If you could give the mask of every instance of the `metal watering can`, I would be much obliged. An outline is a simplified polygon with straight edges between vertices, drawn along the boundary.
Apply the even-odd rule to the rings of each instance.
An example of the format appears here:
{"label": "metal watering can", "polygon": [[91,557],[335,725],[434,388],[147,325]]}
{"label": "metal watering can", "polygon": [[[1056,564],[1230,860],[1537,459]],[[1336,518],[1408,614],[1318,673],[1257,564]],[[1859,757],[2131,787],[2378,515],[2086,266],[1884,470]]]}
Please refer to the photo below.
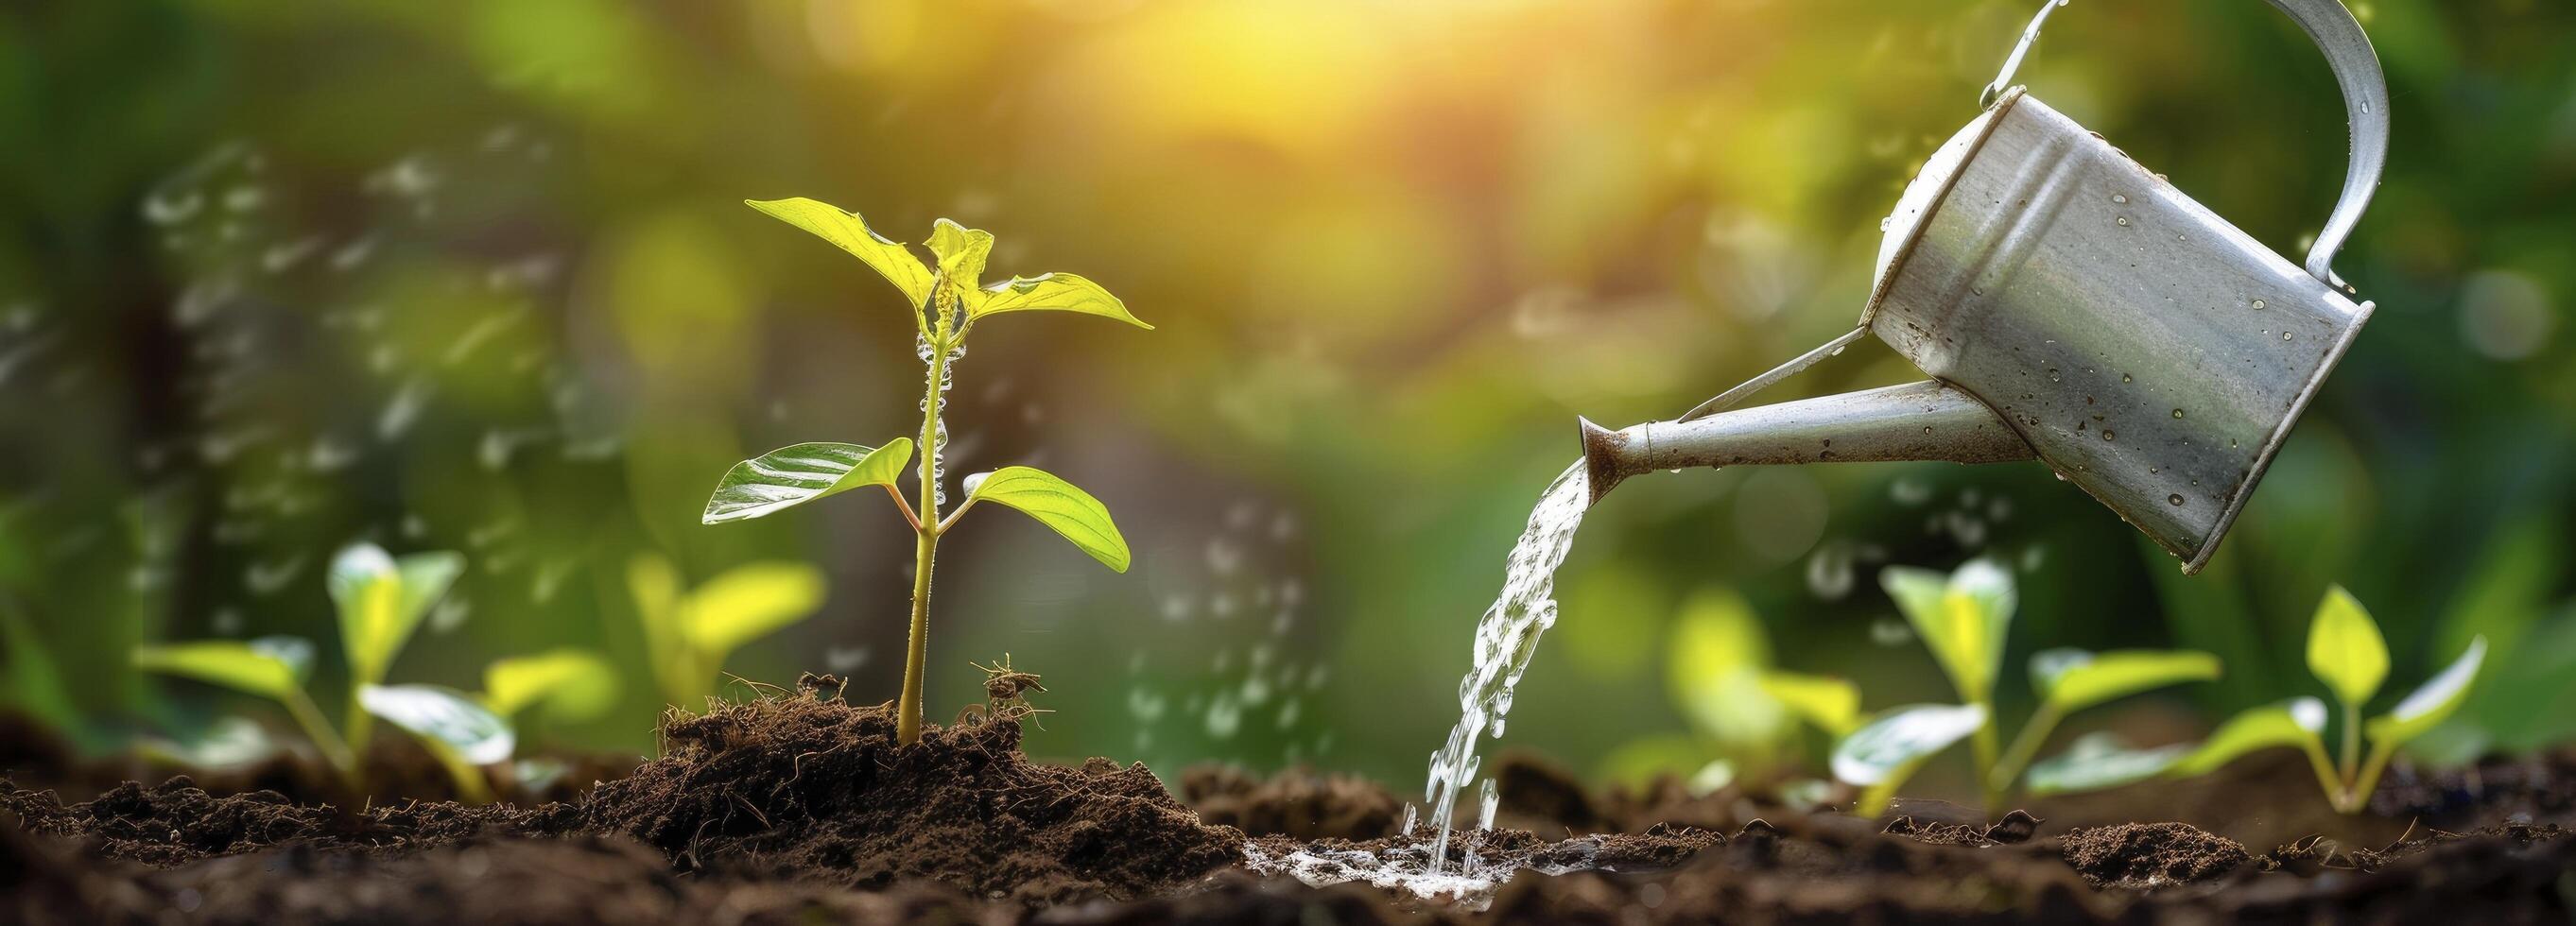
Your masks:
{"label": "metal watering can", "polygon": [[[2379,181],[2387,144],[2387,91],[2377,56],[2358,22],[2338,0],[2272,0],[2326,53],[2349,109],[2351,155],[2341,198],[2301,267],[2290,263],[2020,87],[2005,88],[2049,14],[2066,0],[2047,0],[1985,96],[1985,110],[1930,157],[1889,218],[1869,302],[1855,330],[1702,405],[1680,419],[1613,431],[1581,422],[1592,503],[1630,475],[1684,467],[1912,460],[1981,463],[2040,459],[2197,571],[2208,561],[2293,425],[2374,309],[2355,300],[2329,264],[2365,209]],[[1930,381],[1711,414],[1840,350],[1871,332],[1934,378]]]}

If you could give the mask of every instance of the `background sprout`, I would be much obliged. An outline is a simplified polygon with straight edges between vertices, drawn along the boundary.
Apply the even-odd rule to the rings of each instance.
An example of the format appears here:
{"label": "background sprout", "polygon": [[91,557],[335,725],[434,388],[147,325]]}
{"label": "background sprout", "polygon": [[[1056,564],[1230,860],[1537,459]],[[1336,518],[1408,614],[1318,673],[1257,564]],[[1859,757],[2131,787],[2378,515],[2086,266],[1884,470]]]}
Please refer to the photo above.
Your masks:
{"label": "background sprout", "polygon": [[616,706],[621,687],[613,668],[597,653],[575,648],[559,648],[536,654],[500,659],[485,668],[482,702],[495,713],[508,719],[533,708],[551,720],[570,723],[602,717]]}
{"label": "background sprout", "polygon": [[[629,563],[628,582],[636,602],[648,654],[658,684],[668,704],[680,707],[706,698],[726,657],[740,646],[812,616],[824,598],[827,583],[819,569],[799,563],[765,562],[736,566],[683,595],[677,570],[663,557],[644,553]],[[499,691],[499,681],[487,678],[487,684]],[[535,671],[529,666],[511,672]]]}
{"label": "background sprout", "polygon": [[[2000,749],[1992,693],[2018,597],[2009,571],[1980,558],[1947,575],[1919,568],[1892,566],[1881,571],[1882,584],[1933,654],[1964,704],[1923,705],[1893,710],[1848,735],[1835,750],[1836,776],[1865,789],[1860,812],[1875,815],[1898,786],[1932,755],[1965,738],[1972,740],[1974,769],[1989,814],[1998,811],[2049,734],[2070,713],[2121,697],[2180,682],[2217,679],[2220,661],[2211,654],[2187,651],[2131,650],[2096,653],[2062,647],[2035,654],[2029,667],[2040,703],[2008,749]],[[2105,787],[2152,776],[2164,766],[2149,758],[2113,750],[2105,740],[2094,740],[2044,763],[2047,790]]]}
{"label": "background sprout", "polygon": [[[2329,761],[2323,733],[2329,721],[2325,703],[2310,696],[2247,711],[2231,719],[2191,754],[2178,760],[2168,773],[2178,776],[2208,774],[2250,751],[2295,744],[2307,753],[2324,793],[2338,812],[2355,814],[2364,808],[2397,748],[2435,728],[2466,701],[2487,653],[2485,636],[2474,636],[2458,657],[2384,715],[2363,722],[2363,707],[2385,680],[2390,661],[2382,635],[2366,608],[2339,585],[2329,588],[2312,619],[2306,657],[2311,670],[2343,706],[2340,758]],[[2365,759],[2359,745],[2366,736],[2371,746]]]}
{"label": "background sprout", "polygon": [[897,709],[899,741],[910,744],[920,737],[928,609],[937,542],[972,506],[988,500],[1021,510],[1057,532],[1102,563],[1123,574],[1131,554],[1104,506],[1089,494],[1045,471],[1017,465],[964,479],[965,501],[944,517],[941,464],[946,432],[941,414],[966,335],[985,317],[1020,311],[1062,311],[1106,317],[1151,330],[1102,287],[1074,274],[1052,273],[983,285],[980,279],[994,236],[941,218],[926,243],[935,260],[924,264],[902,245],[875,235],[858,215],[813,199],[747,202],[751,207],[821,237],[861,260],[894,285],[905,298],[927,368],[919,435],[918,506],[907,502],[896,483],[916,444],[900,436],[875,447],[829,443],[798,444],[738,464],[726,473],[704,510],[702,523],[715,524],[754,518],[861,486],[882,486],[917,537],[915,583],[903,687]]}
{"label": "background sprout", "polygon": [[332,561],[325,585],[337,609],[338,623],[350,673],[351,699],[345,718],[347,743],[354,756],[364,756],[371,732],[370,713],[359,699],[363,690],[382,681],[392,661],[428,613],[465,568],[463,555],[452,552],[425,552],[396,558],[370,543],[345,547]]}

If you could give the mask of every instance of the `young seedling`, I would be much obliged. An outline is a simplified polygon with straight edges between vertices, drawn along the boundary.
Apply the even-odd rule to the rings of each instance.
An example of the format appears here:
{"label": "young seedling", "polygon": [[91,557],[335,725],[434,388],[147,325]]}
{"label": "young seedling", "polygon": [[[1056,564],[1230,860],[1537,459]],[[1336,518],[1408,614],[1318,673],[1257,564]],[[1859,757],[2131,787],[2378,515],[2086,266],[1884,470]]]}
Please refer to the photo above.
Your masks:
{"label": "young seedling", "polygon": [[[2041,704],[2006,749],[1994,719],[1993,691],[2017,597],[2009,571],[1980,558],[1948,575],[1906,566],[1882,570],[1881,583],[1931,651],[1963,703],[1906,706],[1887,711],[1840,740],[1832,762],[1837,777],[1864,789],[1859,812],[1874,816],[1925,761],[1963,739],[1971,740],[1974,770],[1989,812],[1999,810],[2056,724],[2075,711],[2162,686],[2217,678],[2219,661],[2210,654],[2185,651],[2130,650],[2094,653],[2073,649],[2051,649],[2034,655],[2030,673]],[[2108,760],[2094,751],[2097,742],[2044,763],[2046,784],[2057,787],[2118,781]]]}
{"label": "young seedling", "polygon": [[[2173,762],[2167,773],[2180,777],[2207,774],[2248,752],[2291,744],[2304,750],[2330,803],[2339,813],[2354,814],[2365,808],[2386,766],[2399,747],[2439,725],[2465,702],[2488,649],[2483,636],[2475,637],[2458,657],[2384,715],[2363,722],[2363,708],[2384,682],[2390,664],[2385,642],[2366,608],[2340,586],[2330,587],[2312,620],[2306,654],[2310,671],[2328,688],[2342,707],[2340,758],[2329,760],[2324,734],[2330,713],[2325,703],[2311,696],[2249,710],[2228,721],[2197,749]],[[2359,746],[2366,737],[2371,747],[2365,758]]]}
{"label": "young seedling", "polygon": [[963,479],[964,502],[943,517],[941,453],[947,435],[941,414],[953,367],[970,332],[985,318],[1006,313],[1046,310],[1101,316],[1151,330],[1105,289],[1079,276],[1058,272],[982,285],[980,278],[994,241],[992,235],[941,218],[926,243],[934,258],[926,264],[900,244],[875,235],[858,215],[809,198],[747,202],[754,208],[825,239],[866,263],[900,291],[912,318],[926,368],[916,506],[906,501],[896,481],[916,450],[913,439],[899,437],[874,447],[835,443],[799,443],[738,464],[726,474],[704,510],[702,523],[715,524],[758,517],[854,488],[881,486],[917,536],[914,586],[904,682],[897,709],[898,741],[908,744],[920,739],[928,612],[937,541],[976,503],[990,501],[1021,509],[1115,571],[1126,571],[1130,552],[1103,505],[1086,492],[1044,471],[1017,465]]}
{"label": "young seedling", "polygon": [[335,558],[325,582],[334,601],[352,685],[344,730],[334,732],[304,688],[317,649],[310,641],[290,636],[269,636],[246,641],[211,640],[149,646],[137,650],[133,658],[137,668],[195,679],[279,702],[352,790],[363,790],[361,764],[372,726],[363,693],[382,679],[393,658],[464,567],[462,556],[448,552],[420,553],[396,559],[373,545],[361,544],[344,549]]}
{"label": "young seedling", "polygon": [[804,564],[776,562],[751,563],[723,572],[693,590],[683,594],[677,570],[663,557],[644,553],[631,561],[628,572],[629,587],[636,600],[648,655],[660,690],[669,706],[685,706],[705,699],[726,657],[741,646],[811,616],[823,601],[826,585],[821,571]]}

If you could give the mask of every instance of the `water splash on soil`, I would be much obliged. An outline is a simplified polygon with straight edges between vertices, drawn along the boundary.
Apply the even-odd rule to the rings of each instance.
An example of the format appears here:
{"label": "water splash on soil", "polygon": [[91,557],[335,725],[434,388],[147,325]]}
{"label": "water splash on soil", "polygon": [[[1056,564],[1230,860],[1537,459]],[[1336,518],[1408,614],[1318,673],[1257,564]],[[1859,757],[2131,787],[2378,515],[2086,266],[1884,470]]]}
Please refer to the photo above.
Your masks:
{"label": "water splash on soil", "polygon": [[[1459,685],[1462,716],[1442,748],[1432,755],[1426,792],[1434,834],[1425,875],[1440,875],[1444,866],[1457,797],[1477,775],[1480,762],[1474,751],[1477,738],[1490,726],[1499,738],[1516,688],[1533,655],[1540,635],[1555,622],[1558,607],[1552,597],[1555,573],[1568,553],[1587,506],[1588,482],[1584,462],[1579,459],[1556,478],[1538,500],[1524,531],[1510,553],[1502,592],[1480,619],[1474,638],[1474,667]],[[1471,858],[1464,875],[1474,877],[1476,866]],[[1491,826],[1488,810],[1480,824]]]}

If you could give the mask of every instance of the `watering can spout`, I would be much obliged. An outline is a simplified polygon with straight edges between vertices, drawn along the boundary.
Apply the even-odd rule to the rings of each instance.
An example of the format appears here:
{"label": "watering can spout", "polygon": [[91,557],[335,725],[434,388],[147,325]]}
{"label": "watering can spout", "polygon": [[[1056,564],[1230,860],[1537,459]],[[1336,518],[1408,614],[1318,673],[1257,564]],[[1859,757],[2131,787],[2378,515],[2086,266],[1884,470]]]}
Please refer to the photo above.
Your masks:
{"label": "watering can spout", "polygon": [[1893,461],[2001,462],[2034,459],[2035,452],[2017,433],[1976,398],[1933,380],[1909,384],[1742,409],[1695,420],[1647,423],[1616,431],[1582,420],[1582,439],[1591,503],[1596,503],[1626,478],[1650,471],[1699,467]]}

